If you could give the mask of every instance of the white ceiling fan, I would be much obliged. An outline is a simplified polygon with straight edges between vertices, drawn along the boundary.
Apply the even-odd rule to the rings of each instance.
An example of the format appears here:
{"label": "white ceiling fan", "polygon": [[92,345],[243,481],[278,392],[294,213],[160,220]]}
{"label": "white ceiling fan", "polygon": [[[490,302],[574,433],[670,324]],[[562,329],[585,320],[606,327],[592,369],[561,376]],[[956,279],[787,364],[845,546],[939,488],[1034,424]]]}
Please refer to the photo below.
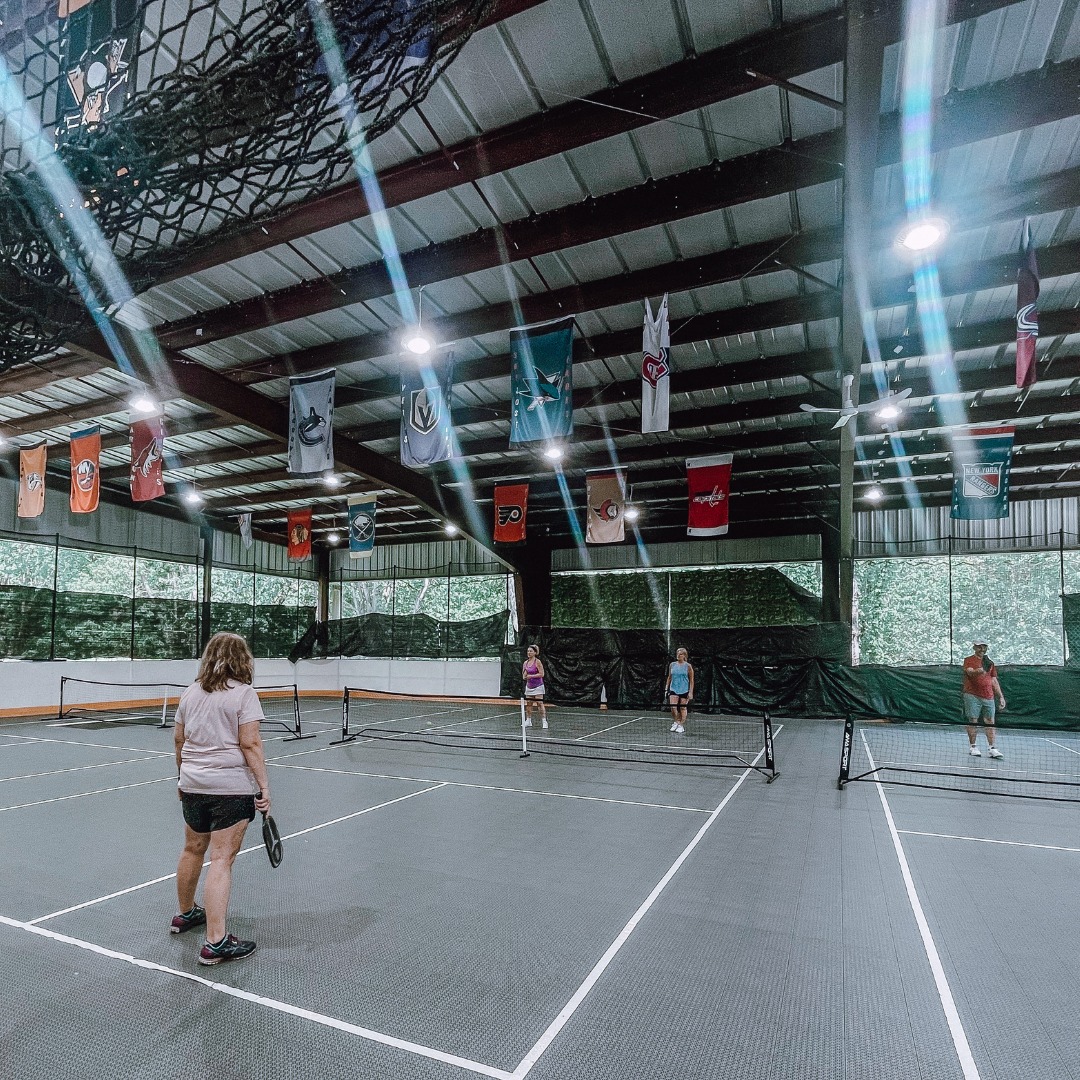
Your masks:
{"label": "white ceiling fan", "polygon": [[874,401],[853,405],[851,392],[854,376],[844,375],[842,393],[842,408],[825,408],[807,404],[801,404],[800,409],[807,412],[837,415],[837,421],[832,425],[832,429],[842,428],[854,417],[861,413],[879,411],[891,407],[910,396],[912,388],[907,388],[895,394],[889,394]]}

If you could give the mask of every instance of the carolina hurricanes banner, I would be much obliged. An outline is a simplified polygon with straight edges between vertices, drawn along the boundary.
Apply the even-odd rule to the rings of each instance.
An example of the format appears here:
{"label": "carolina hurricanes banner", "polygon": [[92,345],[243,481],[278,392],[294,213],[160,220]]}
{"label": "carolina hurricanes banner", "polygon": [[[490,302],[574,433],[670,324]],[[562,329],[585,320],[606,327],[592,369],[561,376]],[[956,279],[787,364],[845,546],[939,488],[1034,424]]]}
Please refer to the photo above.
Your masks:
{"label": "carolina hurricanes banner", "polygon": [[426,466],[450,459],[453,451],[453,432],[451,419],[450,400],[453,377],[453,356],[448,356],[439,362],[428,365],[422,363],[415,366],[404,362],[401,367],[401,400],[400,459],[402,464],[408,467]]}
{"label": "carolina hurricanes banner", "polygon": [[689,493],[688,535],[706,537],[726,534],[728,530],[729,514],[728,509],[732,461],[732,454],[725,454],[691,459],[686,461]]}
{"label": "carolina hurricanes banner", "polygon": [[331,370],[311,375],[290,377],[290,418],[287,472],[297,476],[316,476],[334,468],[333,433],[333,418],[336,371]]}
{"label": "carolina hurricanes banner", "polygon": [[312,512],[310,508],[299,510],[292,510],[287,513],[288,560],[301,561],[311,558],[311,532]]}
{"label": "carolina hurricanes banner", "polygon": [[20,450],[19,458],[20,468],[20,481],[18,494],[17,513],[19,518],[35,518],[41,515],[44,509],[45,478],[47,458],[47,446],[43,443],[37,447]]}
{"label": "carolina hurricanes banner", "polygon": [[351,496],[348,501],[349,525],[349,547],[351,559],[370,558],[375,544],[377,502],[374,496]]}
{"label": "carolina hurricanes banner", "polygon": [[954,478],[951,517],[958,520],[978,520],[1007,518],[1009,514],[1009,488],[1011,461],[1014,439],[1014,429],[1010,427],[975,430],[966,435],[953,437],[953,462]]}
{"label": "carolina hurricanes banner", "polygon": [[586,542],[594,544],[618,543],[624,540],[624,522],[625,496],[622,473],[616,470],[605,470],[587,474],[587,517]]}
{"label": "carolina hurricanes banner", "polygon": [[153,500],[163,495],[162,459],[164,443],[163,425],[159,417],[134,422],[130,429],[131,461],[130,487],[132,499],[137,502]]}
{"label": "carolina hurricanes banner", "polygon": [[1016,323],[1017,327],[1016,366],[1016,386],[1021,389],[1031,386],[1036,380],[1036,353],[1035,348],[1038,335],[1038,319],[1037,302],[1040,291],[1040,284],[1035,250],[1032,243],[1029,219],[1025,219],[1021,243],[1021,262],[1018,270]]}
{"label": "carolina hurricanes banner", "polygon": [[72,434],[70,441],[70,459],[71,481],[69,505],[72,513],[92,513],[98,509],[100,485],[100,455],[101,447],[100,428],[96,426]]}
{"label": "carolina hurricanes banner", "polygon": [[495,515],[493,537],[495,543],[504,544],[512,544],[523,543],[526,538],[526,516],[529,488],[528,484],[496,486],[494,493],[494,509]]}
{"label": "carolina hurricanes banner", "polygon": [[517,328],[510,331],[511,364],[511,444],[567,437],[573,430],[573,397],[572,372],[574,315],[562,319],[529,327]]}
{"label": "carolina hurricanes banner", "polygon": [[252,528],[252,513],[245,513],[238,515],[238,521],[243,548],[247,550],[251,549],[253,545]]}
{"label": "carolina hurricanes banner", "polygon": [[669,362],[670,336],[668,314],[668,295],[665,294],[655,317],[653,316],[649,300],[645,299],[645,311],[643,331],[642,386],[642,433],[668,431],[669,424],[670,367]]}

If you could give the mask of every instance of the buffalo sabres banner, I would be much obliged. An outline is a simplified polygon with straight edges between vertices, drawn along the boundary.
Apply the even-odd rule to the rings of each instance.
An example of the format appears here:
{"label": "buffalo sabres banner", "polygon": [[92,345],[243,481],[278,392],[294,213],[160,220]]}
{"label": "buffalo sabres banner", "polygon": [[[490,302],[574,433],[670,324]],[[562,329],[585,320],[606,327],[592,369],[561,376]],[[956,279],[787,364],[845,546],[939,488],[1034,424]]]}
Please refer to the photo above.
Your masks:
{"label": "buffalo sabres banner", "polygon": [[1007,518],[1009,514],[1009,483],[1014,431],[1011,427],[975,430],[968,435],[953,437],[953,464],[954,476],[951,517],[958,520],[977,520]]}
{"label": "buffalo sabres banner", "polygon": [[42,515],[44,508],[45,479],[47,456],[47,449],[44,443],[36,447],[27,449],[21,449],[19,454],[20,480],[18,494],[17,513],[19,518],[35,518]]}
{"label": "buffalo sabres banner", "polygon": [[245,513],[238,515],[238,521],[242,545],[245,550],[251,549],[253,545],[252,528],[252,513]]}
{"label": "buffalo sabres banner", "polygon": [[732,454],[725,454],[691,459],[686,461],[689,495],[687,535],[703,537],[722,535],[728,532],[729,515],[728,510],[732,464]]}
{"label": "buffalo sabres banner", "polygon": [[355,559],[367,558],[371,556],[375,542],[376,498],[369,496],[355,496],[348,499],[349,527],[349,542],[350,558]]}
{"label": "buffalo sabres banner", "polygon": [[413,366],[405,363],[401,371],[401,401],[400,456],[401,463],[409,467],[425,466],[448,460],[452,455],[453,434],[450,407],[450,397],[453,378],[453,357],[449,356],[437,364]]}
{"label": "buffalo sabres banner", "polygon": [[1016,310],[1017,337],[1016,352],[1016,385],[1018,389],[1030,387],[1036,380],[1036,344],[1039,329],[1037,303],[1040,291],[1040,285],[1036,254],[1032,243],[1029,219],[1025,219],[1021,242],[1020,263],[1018,271]]}
{"label": "buffalo sabres banner", "polygon": [[594,544],[618,543],[624,540],[624,524],[625,494],[622,473],[616,470],[604,470],[587,474],[587,517],[586,542]]}
{"label": "buffalo sabres banner", "polygon": [[164,444],[163,424],[159,417],[134,422],[130,429],[131,461],[130,487],[133,501],[140,502],[155,499],[163,495],[165,491],[162,474],[162,460]]}
{"label": "buffalo sabres banner", "polygon": [[311,558],[311,535],[312,513],[310,508],[288,511],[287,521],[288,559],[292,561],[302,561]]}
{"label": "buffalo sabres banner", "polygon": [[643,331],[642,385],[642,433],[668,431],[669,425],[670,368],[669,363],[670,336],[668,316],[668,295],[665,294],[654,319],[649,300],[646,298]]}
{"label": "buffalo sabres banner", "polygon": [[526,538],[526,516],[529,488],[528,484],[496,486],[494,494],[494,509],[495,515],[493,537],[494,543],[505,544],[514,544],[523,543]]}
{"label": "buffalo sabres banner", "polygon": [[71,471],[70,510],[74,513],[92,513],[98,509],[100,485],[100,456],[101,446],[100,427],[94,427],[72,434],[70,441],[70,467]]}
{"label": "buffalo sabres banner", "polygon": [[511,422],[510,443],[515,444],[570,436],[573,427],[572,388],[572,369],[574,316],[569,316],[558,321],[510,330],[511,368]]}
{"label": "buffalo sabres banner", "polygon": [[305,376],[290,377],[290,422],[287,472],[299,476],[316,476],[334,468],[333,434],[333,418],[336,372],[332,370]]}

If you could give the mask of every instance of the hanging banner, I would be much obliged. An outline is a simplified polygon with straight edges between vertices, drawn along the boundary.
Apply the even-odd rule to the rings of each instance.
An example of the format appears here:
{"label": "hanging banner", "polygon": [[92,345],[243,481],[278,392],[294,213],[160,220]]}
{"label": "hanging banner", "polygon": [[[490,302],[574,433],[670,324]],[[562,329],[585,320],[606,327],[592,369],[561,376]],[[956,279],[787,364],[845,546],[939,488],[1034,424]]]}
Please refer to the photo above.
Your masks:
{"label": "hanging banner", "polygon": [[100,459],[101,445],[100,428],[96,426],[71,434],[69,455],[70,461],[71,480],[69,506],[72,513],[92,513],[98,509],[100,488]]}
{"label": "hanging banner", "polygon": [[604,470],[587,474],[587,516],[586,543],[605,544],[622,542],[624,538],[625,493],[622,473],[617,470]]}
{"label": "hanging banner", "polygon": [[642,384],[642,433],[667,431],[669,426],[670,367],[669,362],[670,336],[668,316],[668,296],[666,292],[654,319],[649,301],[646,297],[643,331]]}
{"label": "hanging banner", "polygon": [[312,511],[309,507],[301,510],[289,510],[287,518],[288,558],[291,561],[302,561],[311,558],[311,533]]}
{"label": "hanging banner", "polygon": [[47,457],[47,446],[43,443],[36,447],[20,450],[19,457],[20,480],[18,493],[17,514],[19,518],[36,518],[44,512],[45,480]]}
{"label": "hanging banner", "polygon": [[729,515],[728,508],[733,455],[727,454],[690,459],[686,461],[689,494],[687,535],[704,537],[722,535],[728,533]]}
{"label": "hanging banner", "polygon": [[370,558],[374,547],[376,526],[376,499],[371,496],[355,496],[348,499],[349,527],[349,542],[350,558],[355,559]]}
{"label": "hanging banner", "polygon": [[511,370],[511,421],[510,444],[568,437],[573,431],[573,397],[572,374],[574,315],[559,320],[534,326],[510,330]]}
{"label": "hanging banner", "polygon": [[290,411],[287,473],[298,476],[317,476],[334,468],[333,433],[333,419],[336,371],[330,370],[314,374],[290,378]]}
{"label": "hanging banner", "polygon": [[1009,488],[1011,461],[1014,439],[1014,429],[1009,427],[976,430],[953,438],[953,466],[954,476],[951,517],[957,520],[981,520],[1007,518],[1009,514]]}
{"label": "hanging banner", "polygon": [[161,418],[152,418],[133,422],[130,429],[131,463],[130,488],[133,501],[139,502],[153,500],[163,495],[165,491],[162,474],[162,463],[164,443],[164,433]]}
{"label": "hanging banner", "polygon": [[253,547],[252,526],[252,513],[245,513],[238,515],[238,520],[242,545],[245,550],[249,550]]}
{"label": "hanging banner", "polygon": [[494,518],[493,541],[499,544],[515,544],[524,543],[526,538],[526,516],[529,488],[528,484],[496,486],[494,493]]}
{"label": "hanging banner", "polygon": [[1040,284],[1035,250],[1032,244],[1029,218],[1025,220],[1022,232],[1020,259],[1017,281],[1016,319],[1017,333],[1016,356],[1016,385],[1018,389],[1030,387],[1036,380],[1036,344],[1039,330],[1037,303],[1040,291]]}
{"label": "hanging banner", "polygon": [[401,367],[401,396],[400,459],[402,464],[411,468],[427,466],[450,459],[453,452],[453,434],[450,404],[453,379],[453,354],[429,365],[421,362],[414,366],[405,361]]}

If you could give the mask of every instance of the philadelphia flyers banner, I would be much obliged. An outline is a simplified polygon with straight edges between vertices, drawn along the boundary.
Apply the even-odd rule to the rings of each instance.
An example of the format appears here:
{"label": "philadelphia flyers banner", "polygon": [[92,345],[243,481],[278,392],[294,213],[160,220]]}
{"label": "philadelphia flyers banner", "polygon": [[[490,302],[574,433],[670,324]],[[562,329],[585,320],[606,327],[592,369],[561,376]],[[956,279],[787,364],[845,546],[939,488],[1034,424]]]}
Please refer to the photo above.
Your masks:
{"label": "philadelphia flyers banner", "polygon": [[529,487],[528,483],[518,485],[507,485],[496,487],[494,499],[495,504],[494,543],[511,544],[523,543],[526,538],[526,515]]}
{"label": "philadelphia flyers banner", "polygon": [[101,445],[100,428],[96,426],[72,434],[70,440],[70,458],[71,480],[69,505],[72,513],[93,513],[98,509],[100,485],[100,459]]}
{"label": "philadelphia flyers banner", "polygon": [[730,483],[733,458],[731,454],[724,454],[691,459],[686,461],[689,493],[688,522],[687,535],[705,537],[721,535],[728,533]]}
{"label": "philadelphia flyers banner", "polygon": [[302,561],[311,558],[311,535],[312,511],[309,507],[305,509],[289,511],[287,519],[288,551],[288,560],[293,561]]}

